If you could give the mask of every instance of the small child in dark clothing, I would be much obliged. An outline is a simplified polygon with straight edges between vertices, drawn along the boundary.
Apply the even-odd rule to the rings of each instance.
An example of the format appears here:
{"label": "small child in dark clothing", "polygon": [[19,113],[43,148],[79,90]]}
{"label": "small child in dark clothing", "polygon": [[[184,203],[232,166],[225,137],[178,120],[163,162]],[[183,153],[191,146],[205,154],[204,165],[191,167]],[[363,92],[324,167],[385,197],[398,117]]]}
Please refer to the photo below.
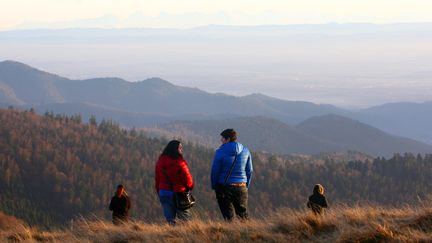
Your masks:
{"label": "small child in dark clothing", "polygon": [[324,212],[324,208],[327,208],[328,206],[327,201],[324,195],[324,189],[322,185],[320,184],[316,184],[314,187],[313,191],[313,195],[310,196],[308,201],[307,204],[307,205],[309,209],[310,207],[314,214],[319,215],[323,213]]}
{"label": "small child in dark clothing", "polygon": [[130,200],[125,189],[123,185],[119,185],[114,196],[112,198],[109,206],[109,210],[112,211],[113,222],[115,225],[119,225],[124,223],[128,221],[129,217],[128,212],[131,206]]}

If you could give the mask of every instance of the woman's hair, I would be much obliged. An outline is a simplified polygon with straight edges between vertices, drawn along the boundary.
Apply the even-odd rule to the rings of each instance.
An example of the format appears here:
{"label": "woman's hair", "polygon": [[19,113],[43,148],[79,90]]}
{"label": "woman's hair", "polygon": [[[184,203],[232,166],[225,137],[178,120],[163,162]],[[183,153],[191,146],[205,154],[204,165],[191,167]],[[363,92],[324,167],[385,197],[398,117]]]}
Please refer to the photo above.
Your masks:
{"label": "woman's hair", "polygon": [[315,194],[319,194],[323,195],[324,193],[324,187],[320,184],[316,184],[313,189],[313,193]]}
{"label": "woman's hair", "polygon": [[169,142],[164,149],[161,155],[165,155],[170,157],[174,159],[177,159],[182,157],[183,156],[179,153],[178,149],[181,143],[181,142],[177,140],[173,140]]}

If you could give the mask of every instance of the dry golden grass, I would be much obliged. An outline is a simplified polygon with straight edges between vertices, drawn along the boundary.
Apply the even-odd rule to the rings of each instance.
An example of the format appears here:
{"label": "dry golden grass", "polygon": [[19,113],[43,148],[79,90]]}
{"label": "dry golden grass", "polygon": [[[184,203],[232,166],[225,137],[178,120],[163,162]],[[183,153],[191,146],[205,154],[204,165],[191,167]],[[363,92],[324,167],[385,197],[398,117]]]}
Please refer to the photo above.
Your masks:
{"label": "dry golden grass", "polygon": [[328,211],[322,216],[315,216],[308,211],[300,210],[280,210],[264,219],[254,219],[244,222],[236,222],[230,223],[197,219],[191,222],[180,224],[174,227],[163,224],[147,224],[140,222],[132,222],[122,226],[114,226],[109,221],[95,220],[82,220],[75,222],[73,227],[64,230],[47,232],[17,224],[12,228],[5,228],[0,231],[0,242],[7,242],[132,242],[252,242],[387,242],[432,242],[432,207],[425,206],[423,207],[388,208],[374,207],[339,207]]}

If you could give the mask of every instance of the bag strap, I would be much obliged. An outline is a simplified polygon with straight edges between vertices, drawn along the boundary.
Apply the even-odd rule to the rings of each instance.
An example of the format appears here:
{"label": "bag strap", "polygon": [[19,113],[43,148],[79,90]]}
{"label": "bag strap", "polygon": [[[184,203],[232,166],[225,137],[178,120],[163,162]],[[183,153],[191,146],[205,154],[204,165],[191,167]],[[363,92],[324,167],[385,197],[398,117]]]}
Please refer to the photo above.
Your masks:
{"label": "bag strap", "polygon": [[225,186],[226,184],[228,179],[231,175],[233,169],[238,156],[238,154],[236,154],[233,162],[230,169],[229,174],[225,177],[224,184]]}

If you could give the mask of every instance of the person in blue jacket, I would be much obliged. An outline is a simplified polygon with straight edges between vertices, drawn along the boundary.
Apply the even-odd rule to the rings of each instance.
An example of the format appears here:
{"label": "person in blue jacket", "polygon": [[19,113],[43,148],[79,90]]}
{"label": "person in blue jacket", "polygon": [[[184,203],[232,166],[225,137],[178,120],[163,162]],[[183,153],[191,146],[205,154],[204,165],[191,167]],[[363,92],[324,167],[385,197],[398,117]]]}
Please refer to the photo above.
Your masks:
{"label": "person in blue jacket", "polygon": [[247,148],[237,141],[237,132],[233,129],[226,129],[220,134],[222,145],[217,149],[213,160],[211,174],[211,182],[212,188],[215,192],[218,204],[223,217],[227,221],[232,221],[234,217],[234,212],[241,219],[247,219],[248,217],[247,209],[248,199],[248,189],[250,185],[253,170],[251,154]]}

